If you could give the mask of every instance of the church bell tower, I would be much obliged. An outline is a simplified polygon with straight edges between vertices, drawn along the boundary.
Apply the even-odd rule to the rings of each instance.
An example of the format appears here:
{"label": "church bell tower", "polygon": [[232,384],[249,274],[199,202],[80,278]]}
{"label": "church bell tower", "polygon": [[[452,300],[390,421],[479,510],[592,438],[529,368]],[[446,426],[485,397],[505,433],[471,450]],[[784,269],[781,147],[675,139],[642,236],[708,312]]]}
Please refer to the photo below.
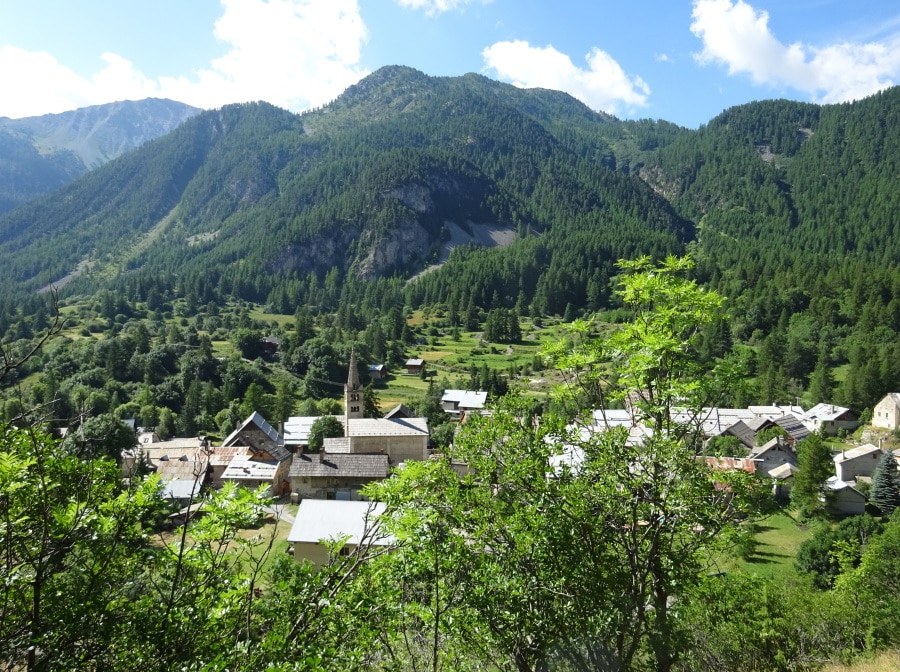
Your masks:
{"label": "church bell tower", "polygon": [[344,392],[345,410],[346,425],[349,431],[349,420],[364,418],[363,390],[360,384],[355,355],[355,350],[351,350],[348,377]]}

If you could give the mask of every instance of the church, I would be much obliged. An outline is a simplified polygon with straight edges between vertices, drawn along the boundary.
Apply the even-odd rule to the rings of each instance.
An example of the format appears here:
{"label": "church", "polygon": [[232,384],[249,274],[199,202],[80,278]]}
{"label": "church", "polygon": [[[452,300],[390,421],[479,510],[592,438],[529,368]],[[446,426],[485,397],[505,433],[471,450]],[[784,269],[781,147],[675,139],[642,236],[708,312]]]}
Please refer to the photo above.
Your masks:
{"label": "church", "polygon": [[363,387],[360,382],[355,353],[351,352],[347,382],[344,386],[344,437],[325,438],[322,450],[317,453],[298,453],[294,458],[290,471],[291,490],[301,498],[361,500],[359,491],[365,483],[386,478],[391,468],[409,460],[424,460],[428,458],[429,425],[426,418],[366,418],[363,400]]}

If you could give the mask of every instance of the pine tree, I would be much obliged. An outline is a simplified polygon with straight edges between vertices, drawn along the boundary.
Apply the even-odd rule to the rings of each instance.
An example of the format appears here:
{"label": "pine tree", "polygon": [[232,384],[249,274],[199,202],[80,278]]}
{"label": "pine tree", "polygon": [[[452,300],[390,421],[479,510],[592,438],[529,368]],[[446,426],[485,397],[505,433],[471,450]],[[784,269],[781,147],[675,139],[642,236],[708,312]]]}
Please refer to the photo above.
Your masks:
{"label": "pine tree", "polygon": [[892,451],[888,450],[882,454],[873,479],[870,495],[870,502],[878,507],[882,514],[886,516],[891,514],[900,504],[900,474],[898,474],[897,463]]}
{"label": "pine tree", "polygon": [[826,402],[831,399],[834,389],[834,382],[831,373],[826,349],[824,347],[820,349],[817,362],[810,378],[808,394],[812,405],[822,402]]}
{"label": "pine tree", "polygon": [[834,465],[830,450],[818,434],[814,433],[798,444],[798,470],[794,478],[794,483],[791,493],[791,499],[794,504],[799,507],[802,515],[808,517],[813,516],[821,512],[823,507],[822,500],[825,490],[825,482],[834,472]]}

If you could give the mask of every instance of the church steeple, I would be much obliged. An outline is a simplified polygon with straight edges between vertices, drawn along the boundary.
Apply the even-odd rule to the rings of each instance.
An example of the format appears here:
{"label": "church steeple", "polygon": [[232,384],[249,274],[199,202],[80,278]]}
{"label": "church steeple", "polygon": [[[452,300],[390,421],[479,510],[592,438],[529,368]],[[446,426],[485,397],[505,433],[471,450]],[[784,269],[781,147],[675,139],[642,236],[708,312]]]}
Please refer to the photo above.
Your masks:
{"label": "church steeple", "polygon": [[349,420],[354,419],[360,419],[364,417],[363,392],[359,379],[355,353],[355,349],[351,349],[348,377],[344,392],[345,402],[345,417],[348,422],[346,424],[349,430]]}

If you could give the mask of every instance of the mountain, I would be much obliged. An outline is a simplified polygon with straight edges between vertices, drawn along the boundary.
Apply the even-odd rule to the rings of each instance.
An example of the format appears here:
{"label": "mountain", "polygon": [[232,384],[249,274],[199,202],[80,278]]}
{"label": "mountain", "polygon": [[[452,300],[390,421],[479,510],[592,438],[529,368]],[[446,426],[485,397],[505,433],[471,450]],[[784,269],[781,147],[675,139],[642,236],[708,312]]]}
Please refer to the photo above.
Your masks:
{"label": "mountain", "polygon": [[[362,301],[368,284],[411,276],[447,260],[404,290],[411,305],[446,301],[453,293],[486,309],[499,304],[550,314],[614,305],[610,287],[617,258],[694,252],[700,279],[715,283],[743,310],[731,326],[744,336],[773,329],[782,312],[809,308],[817,291],[833,303],[862,268],[888,285],[883,303],[893,299],[891,278],[900,256],[900,240],[892,234],[900,191],[893,189],[900,152],[900,89],[894,88],[855,103],[822,106],[783,101],[763,101],[729,109],[696,131],[661,121],[623,121],[594,112],[563,92],[519,89],[474,74],[440,79],[397,65],[376,71],[321,109],[297,116],[264,103],[229,106],[196,115],[169,133],[0,218],[0,281],[13,292],[29,293],[77,276],[65,292],[91,292],[108,287],[144,299],[149,286],[190,295],[204,303],[226,295],[268,304],[287,313],[303,303],[317,310],[336,310],[340,299]],[[838,306],[836,315],[854,313],[848,306]]]}
{"label": "mountain", "polygon": [[473,75],[460,78],[432,78],[407,68],[388,68],[375,73],[322,110],[298,116],[262,103],[231,106],[197,115],[172,132],[89,173],[50,196],[33,201],[0,219],[0,255],[9,262],[0,272],[11,286],[34,290],[57,281],[87,261],[110,265],[133,274],[201,276],[227,293],[263,300],[285,282],[307,282],[311,273],[322,275],[335,267],[341,275],[369,279],[417,271],[439,254],[455,226],[475,238],[485,227],[516,233],[520,238],[561,236],[575,225],[603,230],[605,257],[621,257],[647,244],[654,254],[677,250],[691,235],[691,226],[636,176],[608,169],[605,163],[613,152],[600,127],[618,142],[631,142],[622,123],[592,112],[567,95],[551,91],[526,92]]}
{"label": "mountain", "polygon": [[16,119],[0,118],[0,212],[5,212],[36,196],[53,190],[85,172],[172,130],[188,118],[200,112],[198,108],[165,99],[147,99],[138,101],[124,101],[88,107],[69,112]]}

